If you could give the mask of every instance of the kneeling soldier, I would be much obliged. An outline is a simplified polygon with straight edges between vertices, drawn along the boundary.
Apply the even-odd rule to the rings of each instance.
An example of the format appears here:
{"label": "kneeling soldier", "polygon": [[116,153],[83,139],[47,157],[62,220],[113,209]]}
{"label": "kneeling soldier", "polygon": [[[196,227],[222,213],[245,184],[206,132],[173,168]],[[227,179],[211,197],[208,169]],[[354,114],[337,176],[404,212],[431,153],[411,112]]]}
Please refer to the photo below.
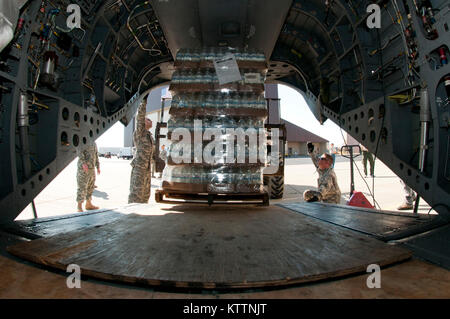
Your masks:
{"label": "kneeling soldier", "polygon": [[334,171],[332,167],[333,159],[331,155],[326,153],[319,157],[313,155],[314,147],[312,143],[308,143],[308,152],[316,168],[319,175],[318,182],[318,191],[310,190],[305,191],[303,195],[305,201],[309,202],[322,201],[328,203],[333,203],[340,204],[341,192],[337,182],[337,178]]}

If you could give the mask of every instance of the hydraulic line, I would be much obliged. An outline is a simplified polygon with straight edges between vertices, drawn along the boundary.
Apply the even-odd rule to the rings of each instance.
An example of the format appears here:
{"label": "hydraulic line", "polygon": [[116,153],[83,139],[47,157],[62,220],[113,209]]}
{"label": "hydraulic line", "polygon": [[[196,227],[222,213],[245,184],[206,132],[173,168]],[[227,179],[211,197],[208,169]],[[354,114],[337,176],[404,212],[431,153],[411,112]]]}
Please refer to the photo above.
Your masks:
{"label": "hydraulic line", "polygon": [[428,135],[429,127],[431,119],[429,97],[427,88],[422,88],[420,95],[420,119],[421,125],[420,144],[419,167],[420,172],[423,173],[425,168],[426,156],[428,148]]}
{"label": "hydraulic line", "polygon": [[[403,23],[403,21],[398,4],[396,0],[392,0],[393,7],[397,16],[398,23],[400,27],[400,34],[402,38],[404,45],[406,57],[407,60],[411,55],[410,49],[408,45],[408,42],[406,38],[407,29]],[[395,25],[395,21],[389,10],[386,7],[386,10],[390,16]],[[405,77],[405,80],[409,82],[407,83],[412,86],[411,80],[409,77]],[[409,69],[408,72],[409,74]]]}
{"label": "hydraulic line", "polygon": [[[18,121],[19,133],[21,148],[21,152],[23,171],[23,180],[27,180],[31,175],[31,167],[30,154],[28,133],[29,125],[29,117],[28,113],[29,109],[28,102],[28,97],[25,93],[21,93],[20,96],[18,110]],[[34,218],[37,218],[37,216],[34,203],[33,202],[32,206]]]}
{"label": "hydraulic line", "polygon": [[[419,172],[423,173],[425,169],[426,157],[428,149],[428,137],[430,121],[431,121],[430,105],[428,89],[426,87],[422,87],[420,94],[420,123],[421,127],[420,140],[419,167]],[[416,214],[418,213],[418,209],[420,198],[418,195],[414,207],[414,213]]]}
{"label": "hydraulic line", "polygon": [[[151,48],[145,48],[137,36],[136,33],[130,25],[130,19],[135,11],[137,9],[144,6],[145,5],[149,5],[149,1],[146,1],[141,4],[137,5],[130,13],[127,19],[127,23],[126,24],[128,29],[135,39],[137,43],[142,50],[150,52],[150,54],[154,54],[155,51],[157,55],[162,55],[162,51],[153,47],[156,45],[158,45],[156,40],[153,35],[149,27],[148,29],[149,33],[152,38],[154,42],[154,46]],[[148,23],[147,26],[148,28]]]}
{"label": "hydraulic line", "polygon": [[28,96],[23,92],[20,96],[18,111],[18,123],[20,139],[22,152],[22,159],[24,175],[24,179],[28,178],[31,173],[31,163],[29,159],[30,152],[29,151],[28,128],[29,124],[28,107]]}

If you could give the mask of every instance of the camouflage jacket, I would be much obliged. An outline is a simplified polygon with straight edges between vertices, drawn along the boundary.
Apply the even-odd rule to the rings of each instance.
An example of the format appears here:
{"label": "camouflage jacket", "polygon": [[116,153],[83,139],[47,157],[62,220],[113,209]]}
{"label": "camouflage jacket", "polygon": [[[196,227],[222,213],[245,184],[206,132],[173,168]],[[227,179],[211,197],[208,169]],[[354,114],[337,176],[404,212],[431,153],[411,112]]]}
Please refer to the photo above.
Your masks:
{"label": "camouflage jacket", "polygon": [[144,100],[139,107],[136,118],[136,129],[133,136],[134,144],[136,148],[136,152],[133,159],[131,163],[132,166],[138,166],[144,168],[151,168],[151,160],[154,153],[154,141],[151,132],[145,129],[146,103]]}
{"label": "camouflage jacket", "polygon": [[98,168],[100,167],[98,153],[97,147],[95,142],[91,144],[77,148],[77,153],[79,158],[78,163],[78,168],[81,169],[83,164],[87,164],[89,169],[93,169],[94,167]]}
{"label": "camouflage jacket", "polygon": [[316,168],[319,175],[318,182],[318,190],[322,195],[324,202],[328,199],[341,196],[341,192],[337,182],[337,178],[333,168],[329,168],[325,170],[321,170],[318,165],[319,157],[314,154],[310,153],[309,154]]}

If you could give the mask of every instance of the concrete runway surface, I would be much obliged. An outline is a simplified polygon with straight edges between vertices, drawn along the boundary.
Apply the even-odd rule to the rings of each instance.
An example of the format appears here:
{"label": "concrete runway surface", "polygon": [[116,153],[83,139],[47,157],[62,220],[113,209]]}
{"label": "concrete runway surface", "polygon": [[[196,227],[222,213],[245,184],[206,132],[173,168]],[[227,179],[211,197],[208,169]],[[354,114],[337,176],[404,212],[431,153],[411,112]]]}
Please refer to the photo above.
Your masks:
{"label": "concrete runway surface", "polygon": [[[116,208],[128,204],[129,185],[131,169],[130,160],[119,159],[113,157],[109,159],[100,157],[101,174],[97,176],[96,185],[98,186],[93,192],[93,203],[101,208]],[[365,178],[361,158],[359,156],[355,161],[356,166],[354,170],[355,190],[363,192],[369,201],[373,203],[371,194],[373,185],[375,199],[382,210],[395,211],[403,201],[403,190],[398,177],[385,165],[378,158],[375,164],[375,178]],[[35,203],[38,217],[44,217],[68,214],[76,212],[76,191],[77,187],[76,176],[77,158],[71,163],[35,198]],[[318,175],[310,159],[306,158],[290,158],[286,159],[285,176],[285,189],[284,198],[280,200],[271,200],[272,204],[284,201],[303,201],[302,195],[305,189],[316,189]],[[349,197],[350,187],[350,161],[343,157],[338,156],[336,160],[335,169],[342,195],[341,204],[345,204]],[[154,192],[161,185],[161,179],[153,177],[150,203],[155,203]],[[29,219],[33,218],[31,203],[17,218],[17,220]],[[419,213],[428,213],[430,206],[421,198],[419,209]],[[160,173],[155,173],[158,178]]]}

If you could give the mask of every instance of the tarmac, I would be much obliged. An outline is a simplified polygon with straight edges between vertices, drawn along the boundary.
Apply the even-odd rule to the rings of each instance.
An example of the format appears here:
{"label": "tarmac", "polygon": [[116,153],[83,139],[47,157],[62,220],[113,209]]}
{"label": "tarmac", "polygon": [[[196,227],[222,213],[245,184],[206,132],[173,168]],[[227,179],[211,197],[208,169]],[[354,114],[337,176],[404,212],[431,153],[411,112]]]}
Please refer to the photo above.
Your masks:
{"label": "tarmac", "polygon": [[[365,177],[361,157],[355,159],[354,174],[354,180],[355,190],[363,193],[373,205],[373,194],[377,204],[377,209],[392,211],[396,211],[397,207],[403,203],[404,197],[400,179],[383,163],[378,159],[375,164],[375,178]],[[113,158],[100,158],[101,174],[97,175],[96,184],[97,188],[94,190],[92,203],[101,208],[118,208],[128,204],[129,185],[131,169],[130,160]],[[34,200],[38,217],[48,217],[76,213],[76,194],[77,186],[76,177],[77,159],[74,159]],[[307,189],[316,189],[318,175],[310,158],[287,158],[285,169],[285,188],[283,200],[271,200],[271,203],[303,201],[302,194]],[[336,156],[335,171],[342,194],[341,204],[345,204],[349,198],[351,181],[350,170],[350,161],[344,157]],[[155,203],[154,192],[161,184],[161,179],[152,177],[152,189],[149,203]],[[31,204],[15,219],[18,220],[33,219]],[[430,206],[421,198],[418,213],[429,213]],[[154,174],[159,177],[159,173]]]}

